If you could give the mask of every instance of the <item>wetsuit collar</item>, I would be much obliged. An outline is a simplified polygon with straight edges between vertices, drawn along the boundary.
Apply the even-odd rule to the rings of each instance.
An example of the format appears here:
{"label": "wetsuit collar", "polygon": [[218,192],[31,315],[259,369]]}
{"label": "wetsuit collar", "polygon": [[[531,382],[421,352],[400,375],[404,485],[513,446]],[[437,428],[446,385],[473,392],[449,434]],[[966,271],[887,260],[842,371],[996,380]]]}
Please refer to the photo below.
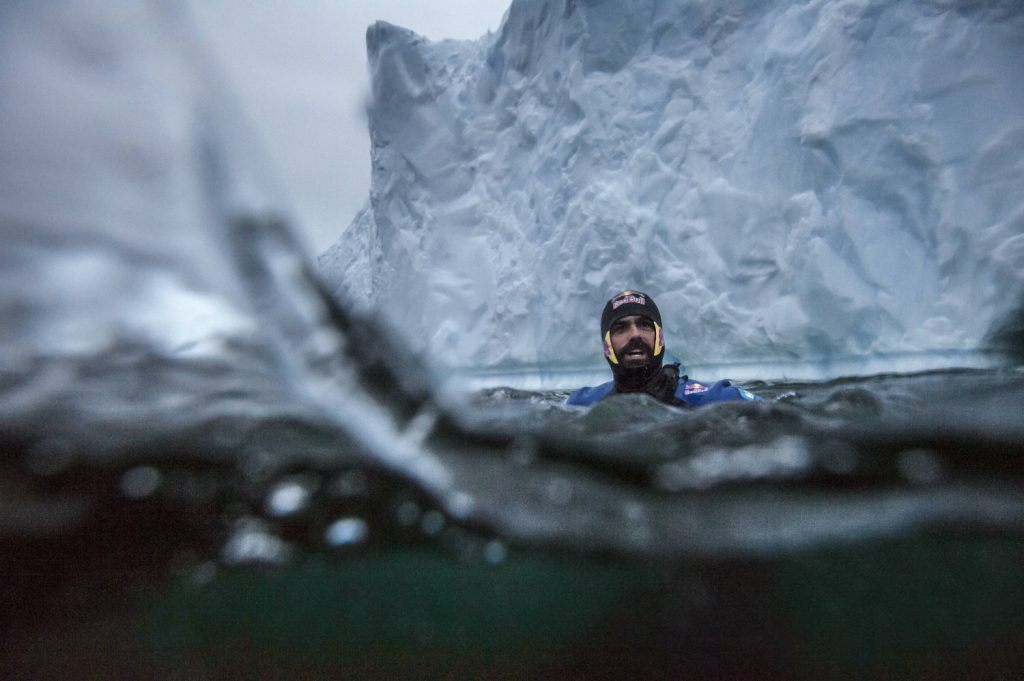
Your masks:
{"label": "wetsuit collar", "polygon": [[652,395],[660,401],[670,404],[682,404],[675,396],[676,389],[680,379],[679,372],[679,364],[675,363],[663,367],[660,371],[655,372],[643,385],[639,390],[622,390],[617,380],[616,382],[614,392],[619,393],[633,393],[642,392]]}

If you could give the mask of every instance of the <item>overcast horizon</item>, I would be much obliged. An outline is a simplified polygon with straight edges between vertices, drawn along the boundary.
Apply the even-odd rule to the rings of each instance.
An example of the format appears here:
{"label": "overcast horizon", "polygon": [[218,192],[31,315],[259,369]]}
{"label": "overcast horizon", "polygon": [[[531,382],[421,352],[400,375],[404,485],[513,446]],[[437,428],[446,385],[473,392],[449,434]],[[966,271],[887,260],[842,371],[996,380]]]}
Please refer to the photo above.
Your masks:
{"label": "overcast horizon", "polygon": [[274,166],[271,170],[289,198],[298,231],[314,256],[332,245],[352,221],[369,196],[370,160],[365,104],[369,91],[365,45],[365,30],[378,19],[399,25],[435,41],[445,39],[476,40],[497,29],[512,0],[349,0],[345,2],[314,0],[293,4],[272,0],[254,4],[242,0],[192,1],[188,3],[205,42],[224,70],[247,119]]}

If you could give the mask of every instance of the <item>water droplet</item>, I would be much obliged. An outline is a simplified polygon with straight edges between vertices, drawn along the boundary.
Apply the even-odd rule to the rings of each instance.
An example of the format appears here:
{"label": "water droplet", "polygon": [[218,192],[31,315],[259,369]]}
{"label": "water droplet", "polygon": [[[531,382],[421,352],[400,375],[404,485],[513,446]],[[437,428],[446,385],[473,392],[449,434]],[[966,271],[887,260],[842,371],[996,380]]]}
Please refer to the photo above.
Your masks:
{"label": "water droplet", "polygon": [[162,478],[161,474],[156,468],[149,466],[139,466],[126,471],[121,477],[119,486],[123,494],[128,497],[138,499],[150,496],[158,489]]}
{"label": "water droplet", "polygon": [[472,511],[475,505],[474,498],[469,494],[463,491],[455,491],[450,494],[448,498],[449,505],[448,510],[455,518],[466,518]]}
{"label": "water droplet", "polygon": [[413,527],[420,519],[421,511],[418,504],[411,500],[406,500],[399,504],[396,510],[396,516],[398,523],[405,527]]}
{"label": "water droplet", "polygon": [[308,506],[311,495],[311,491],[307,485],[299,481],[293,480],[286,480],[275,485],[268,494],[265,505],[267,513],[272,516],[281,517],[291,515],[303,510]]}
{"label": "water droplet", "polygon": [[334,547],[348,546],[361,543],[367,539],[369,532],[369,527],[364,520],[354,517],[346,517],[338,520],[331,524],[325,531],[325,539],[328,544]]}
{"label": "water droplet", "polygon": [[497,564],[503,562],[507,556],[507,550],[505,546],[500,540],[495,539],[488,542],[484,548],[484,557],[485,561],[491,564]]}
{"label": "water droplet", "polygon": [[420,524],[422,531],[429,536],[434,536],[441,532],[445,524],[445,519],[442,513],[436,510],[431,510],[424,514]]}
{"label": "water droplet", "polygon": [[236,524],[234,530],[222,550],[222,559],[226,564],[233,565],[256,563],[279,564],[286,562],[289,558],[291,553],[291,547],[265,527],[259,520],[252,518],[244,518]]}

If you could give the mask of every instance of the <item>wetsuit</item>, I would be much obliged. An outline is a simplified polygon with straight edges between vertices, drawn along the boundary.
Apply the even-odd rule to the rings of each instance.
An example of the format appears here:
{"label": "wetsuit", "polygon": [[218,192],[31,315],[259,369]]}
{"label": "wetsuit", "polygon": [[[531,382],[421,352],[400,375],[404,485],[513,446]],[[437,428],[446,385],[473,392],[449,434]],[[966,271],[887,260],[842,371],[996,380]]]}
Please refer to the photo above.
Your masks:
{"label": "wetsuit", "polygon": [[[638,392],[650,394],[662,401],[675,406],[694,407],[714,403],[736,401],[760,401],[761,398],[740,387],[732,385],[729,380],[721,380],[709,385],[689,380],[687,375],[679,377],[679,364],[672,364],[667,366]],[[614,380],[594,387],[583,387],[572,392],[567,399],[566,405],[591,406],[605,397],[616,392]]]}

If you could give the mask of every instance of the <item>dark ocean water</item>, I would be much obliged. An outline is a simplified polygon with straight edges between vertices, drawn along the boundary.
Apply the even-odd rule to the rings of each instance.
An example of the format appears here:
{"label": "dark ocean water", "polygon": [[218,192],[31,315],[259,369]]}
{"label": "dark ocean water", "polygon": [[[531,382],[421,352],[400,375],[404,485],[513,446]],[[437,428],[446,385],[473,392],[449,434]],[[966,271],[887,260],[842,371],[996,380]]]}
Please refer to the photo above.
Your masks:
{"label": "dark ocean water", "polygon": [[554,678],[1019,678],[1024,669],[1024,440],[1021,423],[1024,372],[1002,369],[942,371],[806,382],[748,383],[766,401],[681,411],[635,395],[611,398],[588,410],[562,406],[567,392],[494,388],[469,396],[456,412],[435,404],[414,409],[403,432],[420,461],[360,456],[345,433],[303,417],[251,417],[222,426],[207,422],[90,460],[44,439],[4,442],[3,678]]}
{"label": "dark ocean water", "polygon": [[[611,397],[588,410],[563,406],[567,391],[522,391],[498,387],[459,397],[438,397],[430,372],[380,324],[324,294],[286,228],[271,219],[227,222],[213,269],[194,276],[197,258],[152,260],[100,237],[69,241],[11,228],[12,244],[0,253],[0,319],[0,679],[637,679],[1024,678],[1024,373],[1014,365],[803,382],[748,382],[765,401],[681,411],[640,396]],[[37,295],[41,273],[80,271],[120,284],[77,291],[75,277],[49,282],[58,295]],[[194,328],[173,316],[215,304],[216,314]]]}

